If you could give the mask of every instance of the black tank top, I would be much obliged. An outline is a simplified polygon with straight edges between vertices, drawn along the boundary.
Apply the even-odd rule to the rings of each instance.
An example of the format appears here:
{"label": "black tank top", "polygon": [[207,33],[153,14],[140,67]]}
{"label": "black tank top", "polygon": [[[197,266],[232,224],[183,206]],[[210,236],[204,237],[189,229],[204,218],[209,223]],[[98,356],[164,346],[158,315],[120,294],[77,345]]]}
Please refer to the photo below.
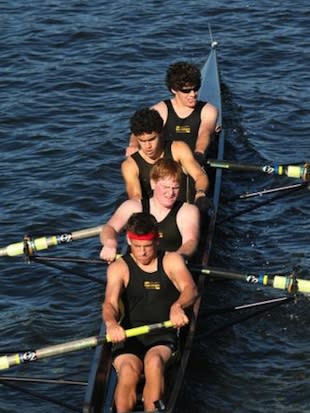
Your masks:
{"label": "black tank top", "polygon": [[167,105],[168,113],[167,120],[164,126],[163,134],[166,140],[181,140],[188,144],[188,145],[194,153],[195,146],[201,121],[201,109],[205,106],[206,102],[198,101],[192,113],[188,117],[184,118],[179,118],[175,111],[171,102],[171,100],[164,100],[165,104]]}
{"label": "black tank top", "polygon": [[163,259],[164,253],[158,253],[158,259],[157,270],[150,273],[143,271],[136,263],[130,254],[127,254],[122,257],[128,266],[130,275],[129,282],[127,286],[122,294],[121,299],[124,306],[124,318],[121,325],[125,328],[129,328],[152,323],[161,322],[169,319],[170,307],[178,299],[179,292],[167,275],[163,268]]}
{"label": "black tank top", "polygon": [[[184,203],[181,201],[176,201],[174,205],[167,215],[162,221],[158,222],[159,235],[159,251],[176,251],[182,244],[182,238],[181,234],[177,225],[176,218],[178,212]],[[147,212],[150,213],[150,199],[142,199],[142,206],[143,212]]]}
{"label": "black tank top", "polygon": [[[132,159],[136,162],[139,170],[139,179],[141,187],[142,194],[142,198],[152,197],[152,192],[150,184],[150,172],[153,164],[146,162],[139,152],[135,152],[135,153],[131,155]],[[171,151],[171,146],[172,142],[165,142],[163,152],[163,158],[168,159],[173,159]]]}

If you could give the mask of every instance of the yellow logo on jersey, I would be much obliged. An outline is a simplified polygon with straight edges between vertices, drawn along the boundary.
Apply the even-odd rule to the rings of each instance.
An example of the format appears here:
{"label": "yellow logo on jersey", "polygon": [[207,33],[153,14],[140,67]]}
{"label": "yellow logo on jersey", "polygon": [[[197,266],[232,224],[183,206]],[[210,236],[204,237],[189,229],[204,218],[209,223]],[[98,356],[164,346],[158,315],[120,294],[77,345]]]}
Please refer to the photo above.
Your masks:
{"label": "yellow logo on jersey", "polygon": [[146,281],[144,281],[144,287],[145,289],[156,290],[160,290],[160,282]]}
{"label": "yellow logo on jersey", "polygon": [[177,125],[176,127],[176,131],[177,135],[179,133],[185,133],[187,134],[191,133],[191,129],[189,125]]}

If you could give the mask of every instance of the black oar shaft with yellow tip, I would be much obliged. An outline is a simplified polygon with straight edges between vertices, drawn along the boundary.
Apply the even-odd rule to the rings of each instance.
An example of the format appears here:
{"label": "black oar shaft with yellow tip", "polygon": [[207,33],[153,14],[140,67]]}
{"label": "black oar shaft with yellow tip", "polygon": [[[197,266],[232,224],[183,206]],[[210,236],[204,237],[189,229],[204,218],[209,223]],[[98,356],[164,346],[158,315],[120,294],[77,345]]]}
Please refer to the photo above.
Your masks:
{"label": "black oar shaft with yellow tip", "polygon": [[[43,348],[32,351],[32,350],[7,356],[0,357],[0,370],[5,370],[17,365],[33,362],[41,359],[64,354],[98,346],[106,342],[111,342],[110,338],[107,336],[102,337],[96,336],[86,338],[64,343]],[[149,332],[165,328],[169,328],[173,327],[172,323],[169,319],[168,321],[141,326],[125,330],[126,337],[128,338],[151,333]]]}
{"label": "black oar shaft with yellow tip", "polygon": [[239,171],[260,172],[272,175],[282,175],[293,178],[300,179],[307,181],[310,179],[310,164],[306,163],[302,165],[261,165],[263,166],[257,165],[241,164],[229,161],[223,160],[208,159],[206,162],[208,166],[216,168],[235,170]]}
{"label": "black oar shaft with yellow tip", "polygon": [[80,230],[70,233],[71,232],[61,234],[36,238],[31,238],[25,237],[24,241],[11,244],[3,248],[0,248],[0,256],[13,256],[22,255],[25,253],[31,254],[34,252],[47,249],[61,244],[69,243],[73,241],[93,237],[99,235],[101,230],[102,226],[94,227]]}
{"label": "black oar shaft with yellow tip", "polygon": [[209,267],[203,267],[195,266],[190,269],[195,272],[199,272],[209,276],[212,278],[228,279],[235,280],[244,281],[248,283],[271,287],[288,291],[289,292],[295,292],[310,293],[310,280],[300,279],[295,277],[294,274],[290,275],[270,275],[263,273],[258,275],[252,274],[246,274],[222,270],[217,268]]}

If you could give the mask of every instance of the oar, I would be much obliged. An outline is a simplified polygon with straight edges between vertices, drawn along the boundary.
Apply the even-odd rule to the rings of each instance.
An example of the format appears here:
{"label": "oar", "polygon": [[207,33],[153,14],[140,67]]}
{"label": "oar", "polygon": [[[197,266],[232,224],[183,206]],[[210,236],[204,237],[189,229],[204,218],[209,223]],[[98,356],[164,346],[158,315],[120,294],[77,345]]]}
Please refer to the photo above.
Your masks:
{"label": "oar", "polygon": [[266,205],[270,204],[276,200],[282,199],[283,198],[294,193],[303,189],[305,185],[309,186],[307,182],[303,182],[302,185],[296,186],[294,186],[287,191],[285,192],[281,192],[268,199],[258,203],[258,204],[251,206],[226,217],[223,219],[217,222],[217,226],[222,224],[227,221],[229,221],[234,218],[245,214]]}
{"label": "oar", "polygon": [[102,226],[94,227],[80,230],[70,233],[64,233],[50,236],[46,236],[34,239],[27,237],[21,242],[14,243],[0,249],[0,256],[14,256],[21,255],[25,253],[31,255],[33,252],[47,249],[50,247],[56,246],[62,244],[69,243],[73,241],[96,236],[101,232]]}
{"label": "oar", "polygon": [[0,378],[0,382],[24,382],[28,383],[45,384],[59,384],[83,386],[87,386],[88,383],[84,381],[73,380],[57,379],[48,379],[33,377],[27,377],[5,376],[1,375]]}
{"label": "oar", "polygon": [[248,283],[256,284],[260,285],[273,287],[273,288],[285,290],[289,292],[295,292],[310,293],[310,280],[298,279],[293,274],[288,276],[284,275],[270,275],[263,273],[259,275],[251,274],[240,273],[227,271],[217,268],[209,267],[203,267],[195,266],[190,269],[195,272],[199,272],[207,275],[213,278],[227,279],[244,281]]}
{"label": "oar", "polygon": [[236,195],[232,197],[223,199],[226,203],[238,200],[242,200],[255,197],[258,196],[260,197],[267,194],[271,194],[277,192],[288,191],[299,188],[306,187],[310,190],[310,184],[307,182],[302,182],[300,183],[294,184],[280,187],[265,189],[258,191],[250,193],[244,193]]}
{"label": "oar", "polygon": [[240,171],[260,172],[265,173],[271,175],[284,175],[288,177],[300,179],[308,181],[310,177],[310,164],[306,163],[302,165],[276,165],[258,165],[240,164],[233,162],[225,160],[219,160],[207,159],[205,163],[211,167],[218,168],[235,170]]}
{"label": "oar", "polygon": [[[86,338],[68,342],[39,349],[33,351],[31,350],[21,353],[17,353],[12,355],[8,355],[0,357],[0,370],[5,370],[20,364],[33,362],[41,359],[64,354],[67,353],[95,347],[106,342],[111,342],[110,338],[107,335],[102,337],[94,336]],[[170,328],[173,326],[171,320],[162,322],[133,328],[125,330],[126,338],[147,334],[152,331],[164,328]]]}

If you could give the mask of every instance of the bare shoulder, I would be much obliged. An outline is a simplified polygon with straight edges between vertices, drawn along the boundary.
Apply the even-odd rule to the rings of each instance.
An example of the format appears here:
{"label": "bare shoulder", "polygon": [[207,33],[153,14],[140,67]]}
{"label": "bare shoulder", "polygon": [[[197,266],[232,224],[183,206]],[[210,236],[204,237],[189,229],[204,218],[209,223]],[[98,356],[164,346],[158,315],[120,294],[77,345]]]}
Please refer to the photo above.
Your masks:
{"label": "bare shoulder", "polygon": [[191,275],[188,268],[186,263],[182,255],[176,252],[167,252],[164,257],[163,266],[165,271],[168,277],[170,278],[177,288],[185,285],[192,281]]}
{"label": "bare shoulder", "polygon": [[141,212],[142,210],[142,205],[140,200],[134,199],[128,199],[123,202],[118,209],[127,210],[128,210],[132,213],[137,212]]}
{"label": "bare shoulder", "polygon": [[166,253],[163,259],[163,265],[164,269],[168,276],[175,274],[176,271],[180,271],[186,269],[186,264],[184,259],[182,255],[177,252],[166,252]]}
{"label": "bare shoulder", "polygon": [[107,273],[107,291],[110,292],[121,289],[128,284],[129,274],[128,267],[124,260],[120,257],[115,261],[108,266]]}
{"label": "bare shoulder", "polygon": [[162,101],[164,100],[160,101],[153,105],[151,108],[152,109],[158,110],[164,107],[166,107],[166,105],[164,101]]}
{"label": "bare shoulder", "polygon": [[178,263],[184,264],[185,266],[185,262],[183,256],[177,252],[172,251],[170,252],[166,252],[166,253],[163,260],[164,264],[172,265]]}
{"label": "bare shoulder", "polygon": [[151,107],[151,109],[155,109],[160,115],[165,123],[167,119],[168,111],[168,109],[166,103],[164,101],[160,101]]}
{"label": "bare shoulder", "polygon": [[127,265],[121,256],[112,263],[108,266],[107,273],[108,277],[111,276],[114,278],[118,276],[119,275],[125,274],[127,271]]}
{"label": "bare shoulder", "polygon": [[199,213],[199,210],[197,206],[193,204],[187,203],[189,202],[184,202],[182,206],[179,211],[179,212],[182,216],[186,217],[186,215],[191,214],[191,215],[195,215]]}
{"label": "bare shoulder", "polygon": [[191,150],[187,143],[183,141],[179,140],[176,140],[172,141],[172,150],[175,151],[173,150],[183,151],[187,151],[191,152]]}
{"label": "bare shoulder", "polygon": [[132,157],[133,156],[128,156],[121,164],[121,169],[123,172],[126,171],[133,171],[135,170],[137,166],[136,163]]}
{"label": "bare shoulder", "polygon": [[171,150],[174,160],[179,161],[183,158],[186,157],[192,157],[192,152],[189,146],[185,142],[181,141],[172,141]]}
{"label": "bare shoulder", "polygon": [[206,103],[203,107],[201,113],[202,120],[212,117],[213,118],[217,116],[218,112],[217,108],[213,105],[210,103]]}
{"label": "bare shoulder", "polygon": [[116,210],[108,222],[111,225],[118,230],[124,225],[128,222],[127,221],[132,214],[137,212],[141,212],[142,210],[142,205],[140,200],[134,199],[128,199],[123,202]]}
{"label": "bare shoulder", "polygon": [[191,234],[193,232],[191,231],[199,232],[200,215],[198,207],[196,205],[185,202],[181,207],[177,214],[177,224],[179,228],[183,235],[185,234],[184,231],[190,231]]}

